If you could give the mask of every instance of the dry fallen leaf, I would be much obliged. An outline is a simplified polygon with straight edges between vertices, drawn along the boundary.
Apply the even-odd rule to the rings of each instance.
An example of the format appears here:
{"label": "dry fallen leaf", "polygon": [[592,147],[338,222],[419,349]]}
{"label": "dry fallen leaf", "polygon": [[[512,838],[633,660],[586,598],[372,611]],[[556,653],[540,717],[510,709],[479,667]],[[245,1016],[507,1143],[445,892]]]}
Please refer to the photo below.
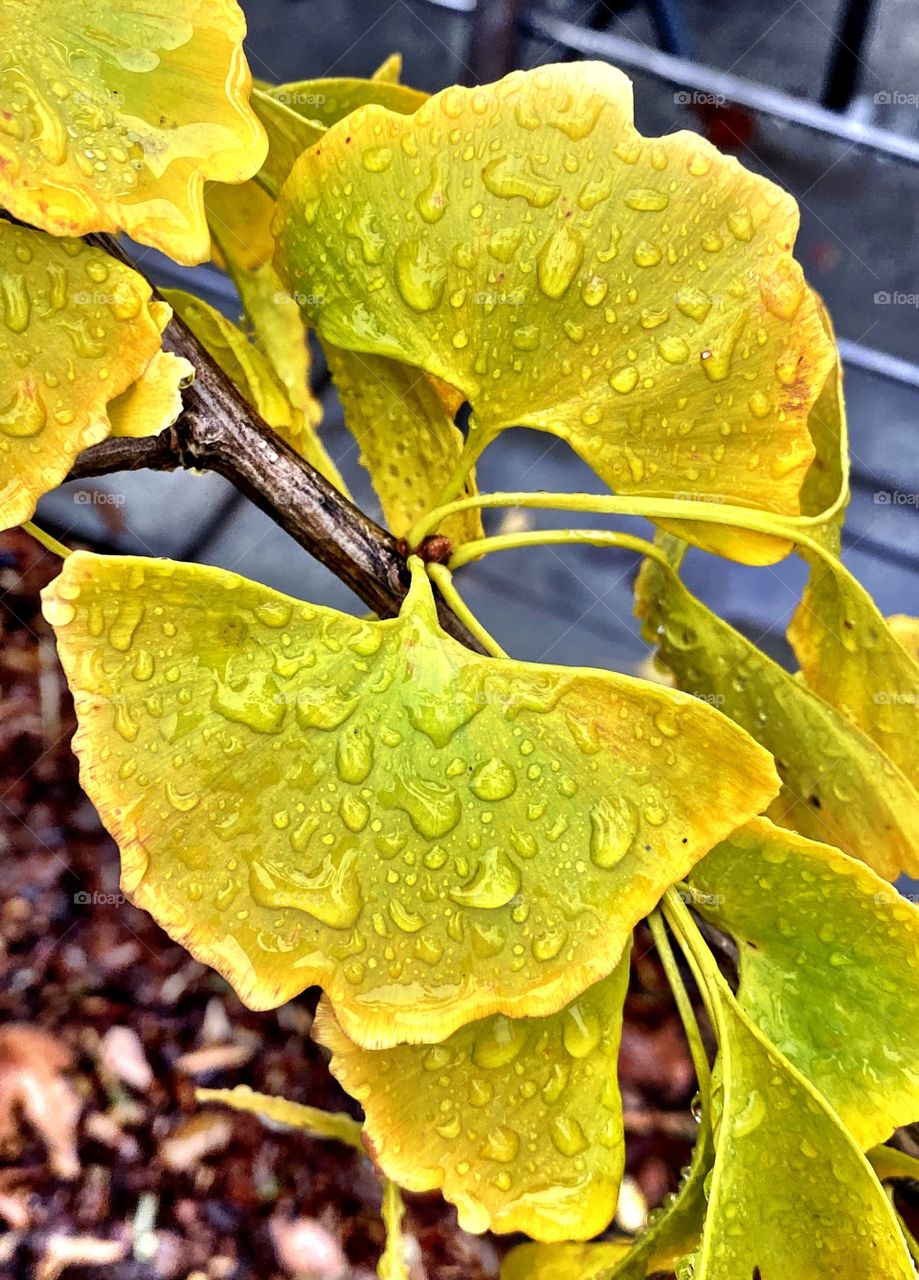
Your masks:
{"label": "dry fallen leaf", "polygon": [[47,1150],[51,1170],[60,1179],[72,1180],[78,1175],[80,1167],[76,1147],[76,1127],[82,1105],[72,1085],[63,1073],[72,1064],[69,1051],[43,1029],[23,1024],[11,1024],[0,1031],[0,1147],[15,1160],[22,1149],[22,1119],[40,1136]]}

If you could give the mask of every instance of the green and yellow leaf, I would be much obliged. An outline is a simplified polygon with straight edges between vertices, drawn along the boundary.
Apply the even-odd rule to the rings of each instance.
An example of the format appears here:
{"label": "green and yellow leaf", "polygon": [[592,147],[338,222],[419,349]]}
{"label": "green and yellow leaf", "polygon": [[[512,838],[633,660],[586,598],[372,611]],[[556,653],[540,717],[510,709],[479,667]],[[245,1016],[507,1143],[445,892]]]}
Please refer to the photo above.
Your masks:
{"label": "green and yellow leaf", "polygon": [[[271,97],[308,121],[327,127],[345,118],[363,106],[370,104],[378,105],[392,112],[409,115],[415,112],[429,97],[426,93],[401,84],[398,80],[377,74],[370,79],[351,77],[330,77],[266,86],[264,90]],[[397,59],[401,69],[401,58]]]}
{"label": "green and yellow leaf", "polygon": [[206,302],[182,291],[171,289],[162,292],[180,317],[213,359],[225,372],[243,396],[257,411],[267,424],[301,456],[308,461],[341,491],[345,491],[344,481],[305,413],[291,402],[285,385],[272,363],[237,326]]}
{"label": "green and yellow leaf", "polygon": [[658,646],[659,656],[683,690],[712,703],[751,733],[773,755],[784,786],[767,812],[774,821],[796,828],[804,835],[837,846],[892,881],[902,871],[919,875],[919,797],[910,782],[872,739],[693,596],[681,582],[666,557],[679,561],[678,544],[665,536],[660,557],[645,559],[636,586],[636,611],[645,624],[646,639]]}
{"label": "green and yellow leaf", "polygon": [[296,161],[303,152],[322,140],[325,134],[325,126],[300,114],[262,88],[256,87],[253,92],[252,105],[267,134],[269,142],[268,153],[255,179],[272,198],[276,198]]}
{"label": "green and yellow leaf", "polygon": [[150,286],[137,273],[100,250],[77,240],[56,238],[0,219],[0,310],[5,329],[0,354],[0,527],[9,528],[30,519],[39,498],[62,482],[80,451],[110,435],[109,404],[140,379],[160,349],[161,338],[170,310],[152,303]]}
{"label": "green and yellow leaf", "polygon": [[310,391],[310,354],[306,331],[296,304],[283,288],[272,261],[274,245],[269,229],[274,207],[272,198],[253,181],[240,188],[212,187],[206,198],[208,220],[221,265],[229,274],[236,288],[255,344],[273,367],[284,386],[289,403],[302,414],[305,427],[313,431],[318,428],[322,415],[321,407]]}
{"label": "green and yellow leaf", "polygon": [[610,1280],[618,1263],[631,1253],[631,1242],[625,1239],[592,1243],[526,1244],[519,1245],[506,1255],[501,1268],[501,1280]]}
{"label": "green and yellow leaf", "polygon": [[252,1008],[273,1008],[313,983],[326,988],[347,1036],[368,1048],[441,1040],[469,1021],[491,1015],[540,1016],[554,1013],[614,968],[637,921],[715,844],[768,804],[779,787],[768,755],[729,720],[688,695],[622,675],[481,657],[441,631],[428,579],[415,560],[412,587],[398,618],[374,623],[299,602],[222,570],[160,561],[74,553],[44,597],[77,709],[81,781],[121,848],[124,890],[197,956],[223,973]]}
{"label": "green and yellow leaf", "polygon": [[562,1243],[547,1245],[524,1244],[511,1251],[502,1264],[501,1280],[643,1280],[652,1273],[674,1270],[681,1259],[696,1249],[701,1238],[707,1203],[704,1189],[715,1158],[710,1122],[704,1116],[691,1163],[676,1194],[662,1206],[652,1211],[645,1230],[635,1240],[603,1242],[580,1245]]}
{"label": "green and yellow leaf", "polygon": [[903,614],[888,616],[887,624],[893,636],[907,652],[915,663],[919,664],[919,618]]}
{"label": "green and yellow leaf", "polygon": [[319,1007],[314,1036],[332,1052],[331,1071],[365,1109],[365,1139],[382,1171],[409,1191],[439,1190],[458,1210],[460,1226],[469,1231],[523,1232],[543,1242],[591,1238],[607,1226],[615,1211],[624,1162],[624,1134],[617,1071],[623,1005],[629,977],[628,946],[612,975],[589,988],[564,1010],[550,1017],[510,1019],[499,1015],[463,1027],[435,1046],[402,1045],[383,1051],[363,1050],[344,1035],[327,1002]]}
{"label": "green and yellow leaf", "polygon": [[889,1137],[896,1127],[919,1120],[919,911],[871,871],[839,851],[755,819],[699,862],[689,878],[697,910],[738,942],[740,953],[739,1002],[766,1037],[805,1075],[828,1102],[864,1151]]}
{"label": "green and yellow leaf", "polygon": [[719,1044],[714,1080],[720,1103],[715,1129],[716,1151],[703,1236],[692,1273],[694,1280],[735,1280],[775,1276],[785,1280],[859,1280],[882,1276],[887,1280],[914,1280],[915,1273],[894,1212],[870,1166],[826,1100],[765,1037],[739,1005],[713,964],[707,983]]}
{"label": "green and yellow leaf", "polygon": [[919,702],[919,663],[897,639],[865,589],[837,560],[831,564],[810,556],[811,572],[803,596],[787,633],[807,685],[872,738],[912,783],[919,789],[919,736],[916,731]]}
{"label": "green and yellow leaf", "polygon": [[205,261],[210,250],[202,197],[205,180],[239,183],[257,172],[267,151],[264,133],[248,102],[251,80],[242,48],[246,22],[236,0],[112,0],[98,16],[84,0],[0,0],[0,202],[16,217],[58,236],[122,231],[185,264]]}
{"label": "green and yellow leaf", "polygon": [[[416,368],[384,357],[348,352],[327,342],[323,348],[342,403],[347,424],[360,446],[360,460],[369,473],[390,530],[399,537],[407,534],[417,520],[430,510],[455,470],[462,452],[463,438],[454,421],[461,399],[450,387]],[[480,511],[472,510],[451,515],[437,527],[457,545],[484,536]],[[461,497],[476,493],[474,467],[467,476]]]}
{"label": "green and yellow leaf", "polygon": [[[275,228],[279,270],[324,338],[339,346],[416,365],[458,389],[475,411],[470,438],[481,446],[505,428],[523,424],[562,436],[616,491],[727,502],[793,515],[814,450],[807,418],[833,364],[833,346],[791,251],[798,213],[793,199],[690,133],[644,140],[633,127],[630,82],[606,64],[578,63],[515,73],[494,86],[443,91],[406,116],[370,104],[329,129],[321,144],[301,156],[283,189]],[[741,559],[775,559],[777,539],[693,525],[692,534],[703,544]]]}

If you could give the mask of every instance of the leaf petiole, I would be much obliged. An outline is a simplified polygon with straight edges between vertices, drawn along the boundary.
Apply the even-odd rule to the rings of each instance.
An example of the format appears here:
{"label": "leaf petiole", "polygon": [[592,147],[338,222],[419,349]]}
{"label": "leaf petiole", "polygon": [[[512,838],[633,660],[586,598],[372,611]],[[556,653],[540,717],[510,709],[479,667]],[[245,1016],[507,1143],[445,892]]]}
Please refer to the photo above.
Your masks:
{"label": "leaf petiole", "polygon": [[71,550],[52,536],[38,527],[30,520],[22,525],[23,530],[37,540],[46,550],[64,559],[72,554]]}
{"label": "leaf petiole", "polygon": [[490,655],[499,658],[508,658],[508,654],[483,626],[463,599],[453,583],[451,571],[446,566],[430,562],[426,567],[428,575],[437,587],[445,602]]}
{"label": "leaf petiole", "polygon": [[688,1043],[701,1093],[707,1105],[710,1091],[710,1068],[697,1020],[667,934],[660,911],[655,911],[648,918],[648,923],[656,948],[674,997]]}

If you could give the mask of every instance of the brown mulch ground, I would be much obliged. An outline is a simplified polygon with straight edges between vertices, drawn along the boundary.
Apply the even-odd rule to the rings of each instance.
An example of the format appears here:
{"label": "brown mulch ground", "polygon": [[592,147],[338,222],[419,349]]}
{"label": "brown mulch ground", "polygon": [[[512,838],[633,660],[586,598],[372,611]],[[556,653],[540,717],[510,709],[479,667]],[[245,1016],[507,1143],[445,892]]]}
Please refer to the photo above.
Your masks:
{"label": "brown mulch ground", "polygon": [[[57,572],[57,562],[23,533],[0,535],[0,1224],[0,1276],[16,1280],[186,1280],[279,1280],[297,1273],[361,1280],[373,1276],[382,1243],[379,1184],[368,1161],[342,1147],[263,1127],[255,1118],[195,1104],[194,1086],[226,1087],[238,1083],[329,1109],[358,1111],[328,1073],[325,1056],[308,1038],[316,994],[308,992],[271,1014],[246,1011],[223,980],[193,960],[145,915],[118,897],[118,853],[80,789],[69,744],[74,718],[49,629],[39,615],[37,592]],[[629,1133],[625,1226],[674,1187],[690,1153],[692,1077],[688,1057],[659,965],[639,938],[626,1019],[621,1070]],[[418,1244],[412,1280],[481,1280],[495,1276],[507,1241],[459,1232],[452,1208],[434,1195],[408,1197],[407,1230]]]}

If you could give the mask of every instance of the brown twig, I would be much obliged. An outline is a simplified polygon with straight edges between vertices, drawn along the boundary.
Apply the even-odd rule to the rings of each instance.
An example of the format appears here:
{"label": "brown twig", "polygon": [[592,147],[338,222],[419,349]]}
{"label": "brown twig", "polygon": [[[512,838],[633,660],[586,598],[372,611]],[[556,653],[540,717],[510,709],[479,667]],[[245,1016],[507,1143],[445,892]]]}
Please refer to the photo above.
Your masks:
{"label": "brown twig", "polygon": [[[84,479],[125,470],[172,470],[182,467],[215,471],[223,476],[330,570],[382,618],[395,615],[405,594],[408,580],[405,556],[396,540],[349,501],[266,425],[179,318],[174,315],[164,334],[163,347],[187,358],[196,369],[196,380],[183,392],[184,410],[177,422],[158,436],[137,439],[110,438],[82,452],[76,460],[67,480]],[[446,631],[466,646],[481,652],[481,646],[443,602],[439,602],[440,620]],[[109,236],[92,236],[87,238],[129,265],[130,260]]]}

